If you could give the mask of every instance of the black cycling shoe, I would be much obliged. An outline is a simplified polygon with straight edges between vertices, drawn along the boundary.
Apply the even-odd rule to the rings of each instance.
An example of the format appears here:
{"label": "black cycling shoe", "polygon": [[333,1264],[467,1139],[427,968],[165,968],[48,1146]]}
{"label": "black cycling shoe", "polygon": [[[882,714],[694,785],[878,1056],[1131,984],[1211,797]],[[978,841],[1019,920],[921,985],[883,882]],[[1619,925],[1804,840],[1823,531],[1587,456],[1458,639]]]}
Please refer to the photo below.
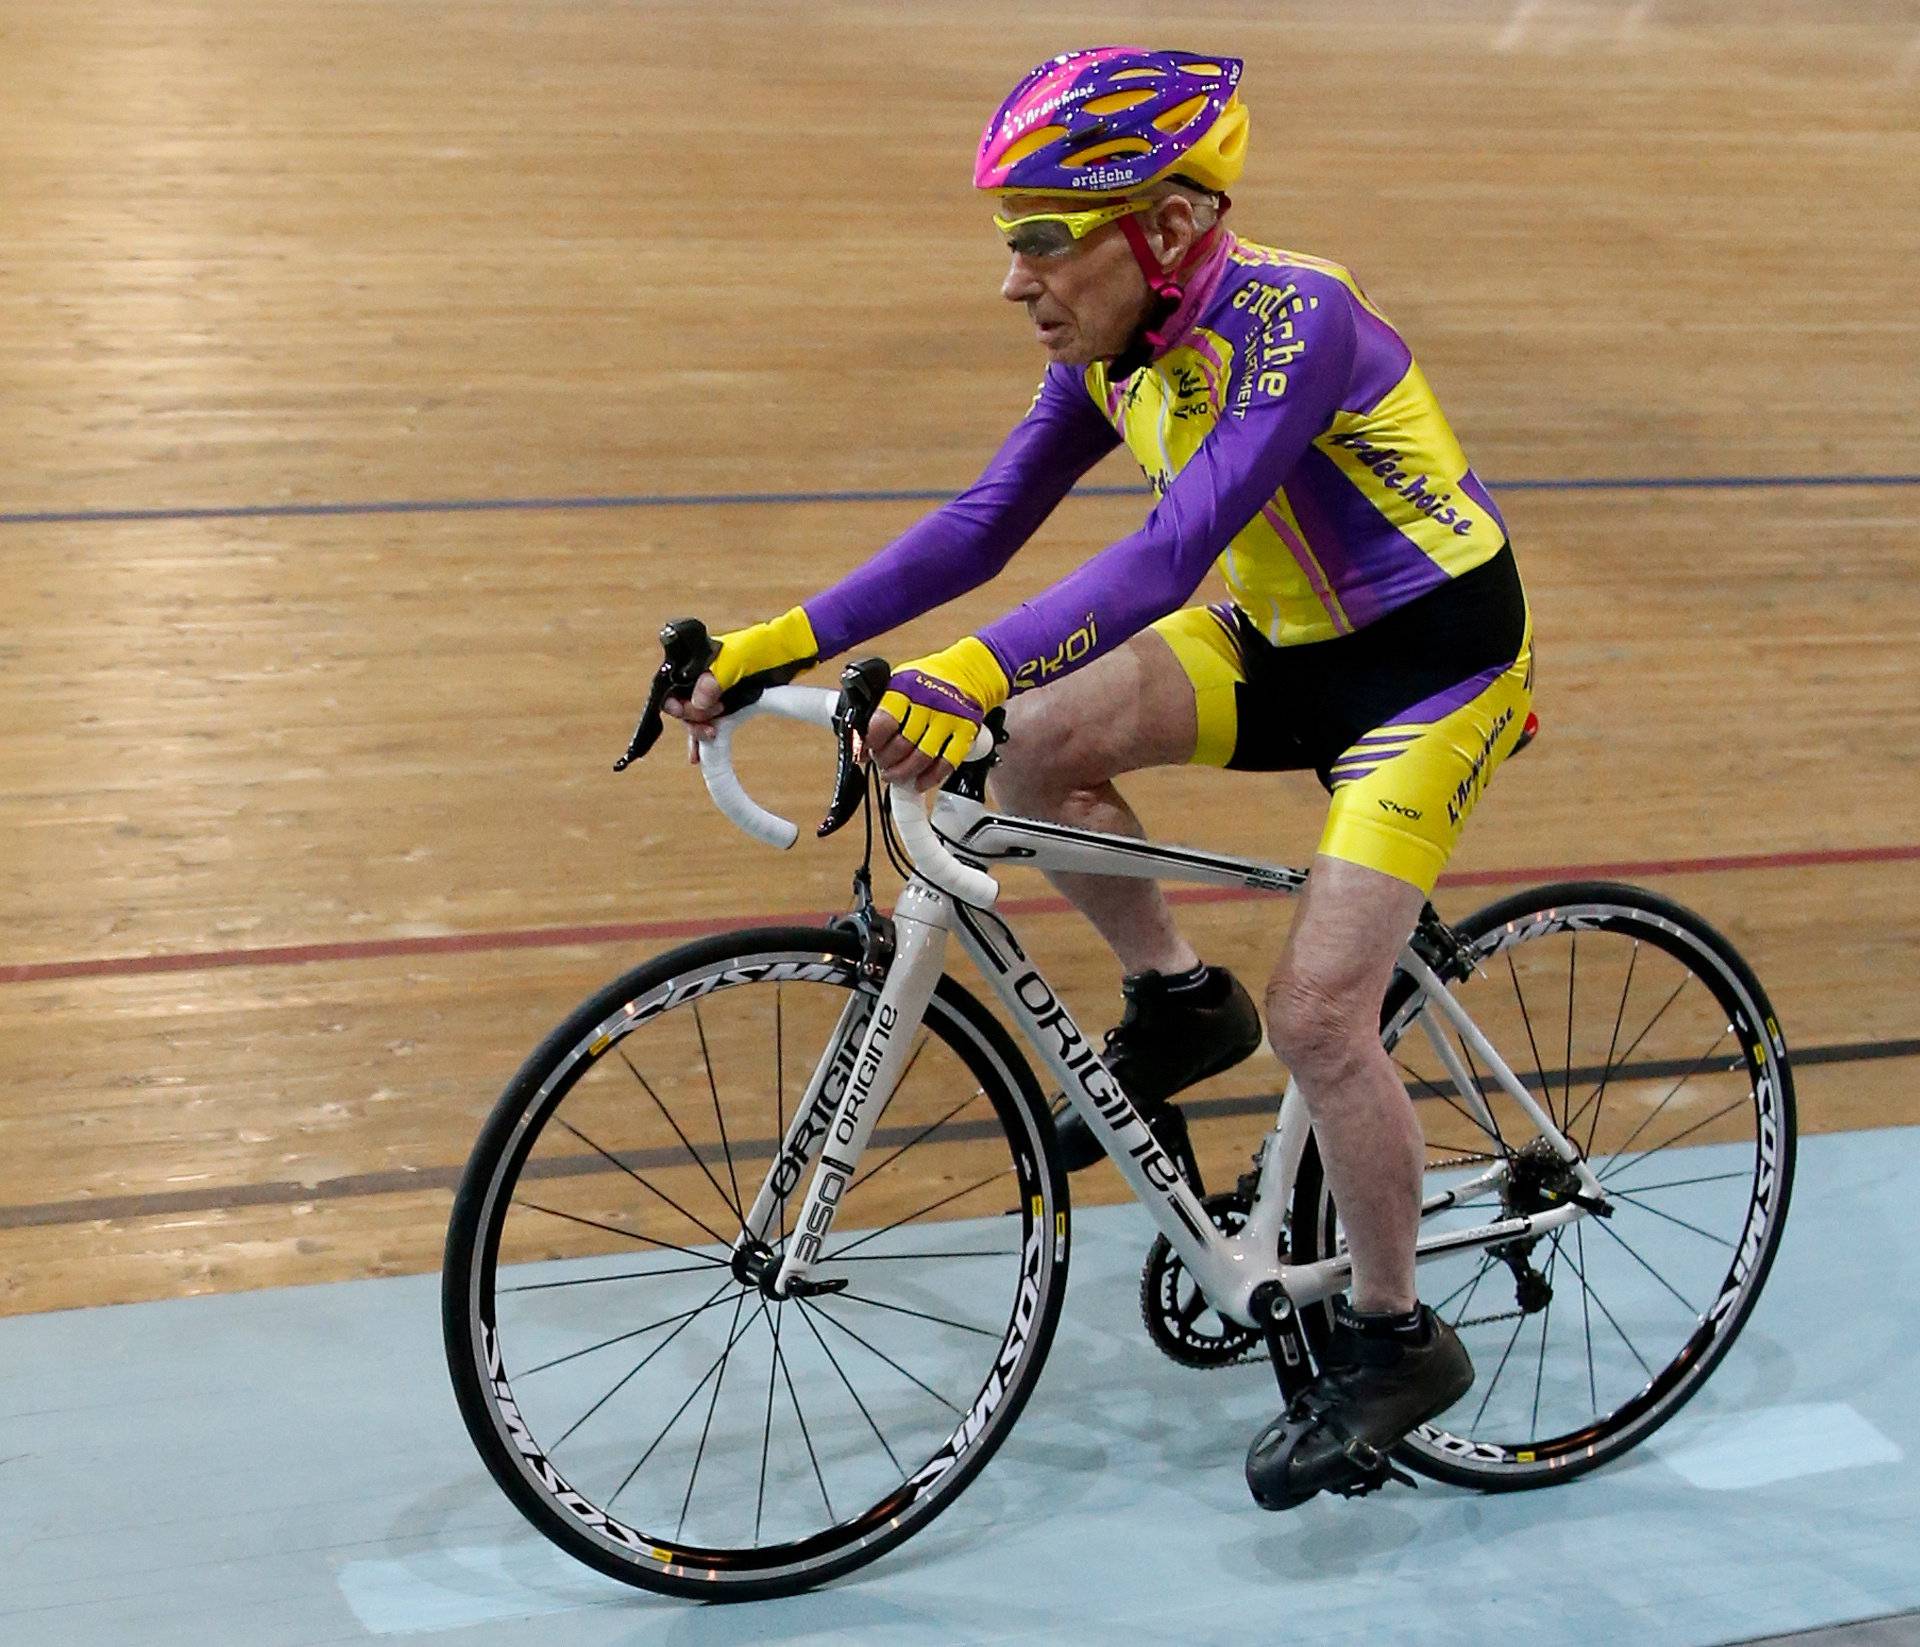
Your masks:
{"label": "black cycling shoe", "polygon": [[[1154,1133],[1192,1183],[1198,1185],[1184,1115],[1165,1101],[1174,1093],[1240,1063],[1258,1048],[1264,1035],[1259,1011],[1240,983],[1224,968],[1211,966],[1206,982],[1196,988],[1169,992],[1164,975],[1151,971],[1127,976],[1121,983],[1126,1006],[1121,1022],[1106,1033],[1102,1060],[1143,1114]],[[1061,1099],[1054,1111],[1062,1165],[1076,1172],[1103,1159],[1104,1151],[1086,1122]]]}
{"label": "black cycling shoe", "polygon": [[1322,1371],[1252,1443],[1246,1459],[1246,1477],[1254,1499],[1264,1508],[1277,1511],[1295,1507],[1324,1490],[1358,1497],[1394,1479],[1413,1486],[1411,1478],[1391,1463],[1388,1452],[1413,1429],[1447,1409],[1464,1395],[1475,1378],[1471,1360],[1453,1329],[1422,1305],[1417,1326],[1403,1324],[1388,1330],[1379,1317],[1355,1317],[1340,1300],[1335,1306],[1335,1329]]}

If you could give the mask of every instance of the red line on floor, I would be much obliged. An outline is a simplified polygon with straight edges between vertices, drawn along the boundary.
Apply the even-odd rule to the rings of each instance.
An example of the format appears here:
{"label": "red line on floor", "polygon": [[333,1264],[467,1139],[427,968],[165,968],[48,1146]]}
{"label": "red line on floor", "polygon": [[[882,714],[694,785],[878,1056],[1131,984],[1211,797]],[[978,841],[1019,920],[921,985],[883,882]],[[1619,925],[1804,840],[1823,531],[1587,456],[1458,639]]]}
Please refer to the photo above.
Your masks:
{"label": "red line on floor", "polygon": [[[820,923],[839,910],[685,918],[208,951],[0,965],[0,985],[246,967],[275,967],[335,961],[594,945],[692,937],[762,925]],[[1920,861],[1920,844],[1495,869],[1444,875],[1441,888],[1516,886],[1562,880],[1648,877]],[[1176,904],[1235,902],[1274,894],[1241,888],[1173,887],[1167,897]],[[996,907],[1011,915],[1057,914],[1071,907],[1059,896],[1005,899]]]}

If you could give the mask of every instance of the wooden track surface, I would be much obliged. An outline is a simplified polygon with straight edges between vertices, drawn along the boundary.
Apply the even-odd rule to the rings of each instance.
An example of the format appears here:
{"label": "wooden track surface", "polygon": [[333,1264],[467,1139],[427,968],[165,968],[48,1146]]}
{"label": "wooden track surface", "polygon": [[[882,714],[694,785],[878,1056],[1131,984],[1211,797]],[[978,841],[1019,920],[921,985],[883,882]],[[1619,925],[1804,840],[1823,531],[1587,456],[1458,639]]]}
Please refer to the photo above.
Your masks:
{"label": "wooden track surface", "polygon": [[[1000,264],[965,169],[984,114],[1032,60],[1093,37],[1158,34],[1153,7],[677,6],[0,2],[0,382],[0,910],[0,1312],[410,1270],[436,1263],[451,1175],[516,1062],[576,1001],[659,942],[510,947],[510,935],[593,923],[706,922],[836,907],[853,860],[844,842],[777,856],[728,833],[672,750],[615,779],[661,618],[693,610],[723,625],[784,609],[901,529],[924,504],[878,501],[190,518],[179,511],[393,502],[944,489],[962,485],[1027,400],[1039,361],[995,291]],[[1920,1122],[1920,779],[1920,486],[1501,489],[1501,480],[1913,476],[1920,202],[1920,19],[1911,6],[1461,4],[1294,7],[1258,26],[1224,5],[1183,9],[1183,40],[1246,55],[1255,149],[1234,217],[1244,233],[1347,261],[1408,336],[1478,468],[1501,496],[1535,604],[1544,737],[1496,783],[1453,866],[1463,877],[1635,862],[1748,952],[1800,1048],[1879,1049],[1802,1070],[1803,1123],[1816,1129]],[[1324,804],[1308,779],[1148,774],[1130,788],[1149,825],[1179,840],[1301,861]],[[1071,500],[998,584],[880,644],[895,655],[946,642],[1136,524],[1145,496]],[[1090,1027],[1113,1010],[1114,968],[1073,918],[1044,912],[1021,928]],[[1286,917],[1246,900],[1189,907],[1202,951],[1259,974]],[[805,737],[743,739],[771,804],[813,817],[829,770]],[[1229,1174],[1256,1130],[1246,1119],[1202,1128],[1208,1169]],[[1455,883],[1438,900],[1458,915],[1503,888]],[[469,938],[447,952],[379,953],[385,940]],[[356,959],[241,954],[366,942]],[[156,954],[207,958],[163,973],[118,964]],[[1657,873],[1657,865],[1742,857],[1760,865]],[[1220,1092],[1277,1087],[1270,1060]],[[1105,1168],[1075,1194],[1115,1193]]]}

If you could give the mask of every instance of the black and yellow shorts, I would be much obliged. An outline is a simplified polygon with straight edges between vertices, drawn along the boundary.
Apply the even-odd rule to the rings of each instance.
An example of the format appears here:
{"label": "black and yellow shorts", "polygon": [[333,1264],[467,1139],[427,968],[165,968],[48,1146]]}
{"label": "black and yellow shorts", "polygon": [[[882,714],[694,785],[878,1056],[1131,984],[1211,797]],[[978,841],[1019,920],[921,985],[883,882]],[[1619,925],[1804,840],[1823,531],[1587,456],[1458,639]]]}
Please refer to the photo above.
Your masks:
{"label": "black and yellow shorts", "polygon": [[1519,743],[1530,706],[1533,674],[1530,615],[1511,549],[1505,546],[1492,559],[1346,636],[1277,648],[1230,602],[1181,610],[1152,626],[1170,645],[1194,685],[1199,716],[1194,763],[1257,771],[1313,770],[1333,797],[1318,851],[1394,875],[1430,893],[1490,776]]}

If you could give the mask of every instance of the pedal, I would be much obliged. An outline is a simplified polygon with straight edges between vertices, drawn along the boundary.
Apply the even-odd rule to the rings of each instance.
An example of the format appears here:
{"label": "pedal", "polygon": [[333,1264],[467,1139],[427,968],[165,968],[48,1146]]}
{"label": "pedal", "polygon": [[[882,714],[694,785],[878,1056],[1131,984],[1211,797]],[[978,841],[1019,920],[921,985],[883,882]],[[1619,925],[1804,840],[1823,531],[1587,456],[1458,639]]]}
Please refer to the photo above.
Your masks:
{"label": "pedal", "polygon": [[1359,1474],[1347,1483],[1335,1484],[1326,1489],[1346,1498],[1364,1497],[1393,1481],[1417,1489],[1418,1484],[1412,1476],[1395,1464],[1387,1454],[1363,1440],[1351,1439],[1342,1450],[1349,1462]]}

